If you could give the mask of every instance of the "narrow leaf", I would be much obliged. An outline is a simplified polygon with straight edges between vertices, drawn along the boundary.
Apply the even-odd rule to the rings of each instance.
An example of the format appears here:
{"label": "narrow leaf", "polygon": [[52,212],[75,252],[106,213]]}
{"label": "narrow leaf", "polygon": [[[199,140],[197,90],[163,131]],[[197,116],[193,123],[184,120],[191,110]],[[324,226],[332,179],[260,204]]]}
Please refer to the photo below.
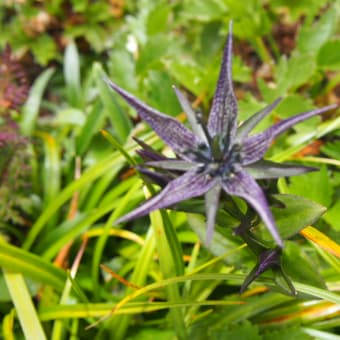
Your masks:
{"label": "narrow leaf", "polygon": [[318,246],[339,258],[340,258],[340,245],[338,244],[323,233],[315,228],[311,226],[308,226],[300,231],[300,234],[314,243]]}
{"label": "narrow leaf", "polygon": [[66,279],[66,275],[65,272],[37,256],[19,248],[12,246],[0,240],[0,266],[8,270],[12,270],[21,273],[25,276],[29,277],[40,283],[47,284],[59,290],[63,289],[64,283]]}
{"label": "narrow leaf", "polygon": [[44,332],[33,304],[26,284],[22,275],[18,273],[13,273],[8,271],[4,271],[4,275],[8,289],[11,295],[13,303],[14,303],[19,320],[26,339],[32,339],[43,340],[47,339]]}
{"label": "narrow leaf", "polygon": [[39,112],[40,107],[43,94],[48,82],[50,79],[55,69],[50,68],[41,73],[32,86],[29,95],[28,99],[23,108],[22,115],[22,120],[20,124],[21,130],[23,134],[30,137],[33,133]]}

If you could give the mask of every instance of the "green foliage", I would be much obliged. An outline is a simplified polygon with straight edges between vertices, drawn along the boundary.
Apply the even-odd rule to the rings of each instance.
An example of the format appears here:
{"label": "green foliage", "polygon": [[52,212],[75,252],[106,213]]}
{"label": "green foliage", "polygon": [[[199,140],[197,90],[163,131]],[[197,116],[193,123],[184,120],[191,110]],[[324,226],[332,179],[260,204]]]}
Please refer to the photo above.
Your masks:
{"label": "green foliage", "polygon": [[325,206],[325,207],[329,207],[330,203],[332,202],[333,188],[330,182],[326,167],[322,165],[320,171],[314,172],[290,179],[289,191],[293,194],[302,195],[308,198]]}
{"label": "green foliage", "polygon": [[290,328],[282,329],[275,331],[271,331],[264,333],[263,339],[266,340],[310,340],[314,339],[313,337],[303,332],[304,331],[297,327],[292,327]]}
{"label": "green foliage", "polygon": [[[0,133],[9,132],[8,123],[15,124],[16,144],[4,143],[0,136],[0,266],[7,274],[0,279],[1,338],[36,337],[33,330],[45,332],[46,338],[61,340],[71,338],[152,339],[313,339],[335,335],[340,326],[339,319],[334,311],[339,300],[336,290],[339,285],[339,261],[320,240],[307,241],[298,233],[311,224],[335,242],[339,242],[340,218],[340,123],[338,110],[296,126],[294,130],[276,139],[267,158],[314,166],[321,170],[277,181],[273,180],[262,183],[281,234],[287,240],[281,259],[283,270],[291,278],[298,293],[296,297],[284,295],[277,284],[278,278],[271,270],[259,277],[243,295],[237,294],[243,281],[255,263],[254,249],[248,249],[234,232],[242,219],[249,220],[256,247],[271,247],[271,239],[263,225],[242,201],[223,196],[218,213],[216,231],[209,247],[202,245],[205,238],[204,202],[199,198],[179,204],[172,212],[157,212],[124,225],[114,225],[116,218],[131,210],[158,188],[146,184],[128,164],[140,164],[139,147],[130,137],[136,137],[167,156],[169,151],[131,109],[106,87],[102,76],[110,77],[122,87],[161,111],[176,117],[182,112],[172,88],[172,83],[184,90],[196,109],[202,110],[204,120],[211,103],[229,20],[233,18],[235,35],[233,73],[242,121],[280,96],[285,97],[275,111],[261,122],[256,132],[297,113],[339,101],[339,3],[325,0],[291,1],[273,0],[153,1],[25,0],[0,3],[0,48],[9,43],[27,77],[30,90],[24,105],[14,107],[10,101],[20,96],[14,91],[5,97],[4,77],[0,78]],[[29,304],[31,314],[22,313]]]}

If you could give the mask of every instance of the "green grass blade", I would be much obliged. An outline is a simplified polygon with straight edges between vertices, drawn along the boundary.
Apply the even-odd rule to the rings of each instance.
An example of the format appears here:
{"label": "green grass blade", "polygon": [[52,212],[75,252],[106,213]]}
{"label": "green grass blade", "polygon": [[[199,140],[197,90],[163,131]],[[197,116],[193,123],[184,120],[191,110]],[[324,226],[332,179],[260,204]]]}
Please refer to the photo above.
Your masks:
{"label": "green grass blade", "polygon": [[58,290],[62,290],[66,279],[66,273],[62,270],[42,259],[38,256],[14,246],[8,244],[0,240],[0,266],[8,270],[13,270],[44,284],[50,285]]}
{"label": "green grass blade", "polygon": [[128,117],[121,109],[112,90],[110,89],[104,81],[103,78],[105,74],[100,64],[95,64],[94,68],[96,75],[96,80],[97,86],[99,90],[99,94],[104,106],[104,110],[106,111],[109,118],[119,141],[124,144],[130,132],[132,125]]}
{"label": "green grass blade", "polygon": [[26,339],[43,340],[47,339],[45,335],[37,314],[33,304],[26,284],[22,275],[17,273],[14,273],[4,270],[4,277],[13,302],[23,331]]}
{"label": "green grass blade", "polygon": [[59,194],[46,208],[37,220],[30,230],[24,243],[23,246],[24,249],[29,249],[33,244],[38,235],[42,231],[46,224],[50,219],[62,205],[72,198],[73,193],[80,190],[80,189],[106,173],[123,161],[122,156],[115,152],[114,154],[100,162],[95,165],[83,173],[83,174],[78,180],[74,181],[70,184],[63,190]]}
{"label": "green grass blade", "polygon": [[[41,309],[39,315],[41,320],[46,321],[54,320],[58,319],[77,318],[104,317],[111,314],[117,304],[111,303],[104,303],[100,304],[82,304],[58,305],[51,307],[45,307]],[[227,306],[240,304],[240,301],[213,300],[198,301],[182,301],[168,302],[132,302],[122,307],[116,311],[114,315],[130,315],[164,310],[165,309],[176,309],[185,307],[202,306]],[[115,331],[115,337],[116,335],[116,328]]]}
{"label": "green grass blade", "polygon": [[104,231],[97,241],[94,250],[93,258],[92,263],[92,270],[93,290],[97,298],[99,297],[99,293],[100,289],[99,284],[99,267],[107,240],[108,240],[109,234],[110,229],[114,227],[114,221],[120,216],[131,199],[131,197],[134,197],[136,192],[140,187],[140,181],[136,181],[131,187],[129,191],[125,195],[125,196],[118,201],[118,204],[108,219],[104,227]]}
{"label": "green grass blade", "polygon": [[67,46],[65,50],[64,59],[64,75],[66,86],[66,91],[68,102],[73,106],[78,108],[82,107],[80,79],[80,67],[79,56],[76,44],[72,40]]}
{"label": "green grass blade", "polygon": [[[145,283],[148,273],[148,272],[153,260],[155,249],[155,239],[153,229],[149,228],[145,241],[144,245],[139,254],[138,260],[134,268],[134,270],[129,281],[139,286],[143,286]],[[110,324],[110,328],[115,330],[115,334],[117,339],[123,339],[126,333],[131,318],[129,315],[125,315],[113,319]],[[127,289],[127,293],[131,293],[131,289]]]}
{"label": "green grass blade", "polygon": [[[170,223],[165,211],[155,211],[150,214],[151,223],[156,239],[156,245],[162,274],[164,278],[169,278],[179,276],[181,274],[181,267],[177,262],[182,261],[182,257],[178,258],[180,256],[177,250],[178,248],[177,244],[178,240],[173,237],[173,231],[168,230],[173,227]],[[170,311],[170,315],[173,326],[179,339],[187,339],[186,329],[184,321],[184,314],[182,309],[174,309]],[[181,300],[180,290],[178,285],[170,285],[167,290],[167,298],[170,303],[172,302]]]}
{"label": "green grass blade", "polygon": [[32,136],[34,131],[40,107],[43,94],[48,82],[53,74],[54,70],[50,68],[41,73],[32,86],[29,95],[28,99],[25,104],[22,111],[22,119],[20,125],[21,130],[24,135],[28,136]]}
{"label": "green grass blade", "polygon": [[86,120],[79,133],[76,138],[76,151],[77,155],[83,155],[89,147],[91,141],[93,137],[102,127],[104,123],[105,117],[102,113],[102,104],[98,100],[93,106],[90,110],[86,117]]}
{"label": "green grass blade", "polygon": [[[52,202],[58,194],[60,190],[61,165],[60,158],[60,152],[58,143],[52,135],[44,132],[37,132],[36,135],[42,139],[44,144],[45,155],[42,174],[43,176],[44,203],[45,207]],[[50,219],[49,225],[56,225],[56,215],[55,218]]]}

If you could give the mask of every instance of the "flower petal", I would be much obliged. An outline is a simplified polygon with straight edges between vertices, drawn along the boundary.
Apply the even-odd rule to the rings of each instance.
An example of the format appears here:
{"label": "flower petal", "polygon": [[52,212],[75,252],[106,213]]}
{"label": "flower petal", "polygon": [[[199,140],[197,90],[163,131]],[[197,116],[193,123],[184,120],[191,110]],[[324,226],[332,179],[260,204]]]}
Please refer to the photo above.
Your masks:
{"label": "flower petal", "polygon": [[267,179],[293,176],[302,174],[307,172],[319,170],[317,169],[319,168],[303,166],[292,164],[278,163],[272,162],[265,160],[260,160],[256,162],[243,167],[253,178],[258,179]]}
{"label": "flower petal", "polygon": [[185,96],[177,87],[173,86],[173,88],[184,112],[186,113],[188,120],[195,135],[199,137],[201,140],[205,142],[205,144],[208,144],[207,136],[206,136],[201,124],[197,116],[188,100]]}
{"label": "flower petal", "polygon": [[198,168],[199,167],[199,163],[194,163],[189,161],[174,159],[166,159],[168,160],[152,161],[147,162],[143,165],[147,166],[169,170],[174,170],[185,171],[190,170],[194,168]]}
{"label": "flower petal", "polygon": [[266,225],[269,231],[272,235],[277,244],[281,247],[284,245],[279,234],[272,214],[270,210],[266,199],[264,194],[262,190],[253,178],[244,171],[240,171],[236,173],[235,172],[234,176],[222,181],[222,187],[228,194],[238,196],[244,199],[254,208],[261,218]]}
{"label": "flower petal", "polygon": [[173,118],[162,113],[150,107],[111,81],[107,79],[105,79],[108,85],[124,98],[152,128],[166,144],[170,146],[175,153],[186,159],[190,159],[193,157],[186,154],[186,150],[199,147],[197,146],[203,142],[181,123]]}
{"label": "flower petal", "polygon": [[224,53],[217,85],[208,121],[208,130],[211,137],[218,135],[222,136],[226,143],[233,139],[235,135],[237,126],[237,111],[238,113],[237,102],[233,90],[231,65],[232,53],[232,23],[231,21],[227,41],[224,49]]}
{"label": "flower petal", "polygon": [[269,249],[262,252],[259,256],[259,261],[258,263],[248,275],[241,286],[240,293],[243,293],[246,289],[256,278],[269,269],[276,269],[280,268],[281,265],[280,260],[281,251],[278,249]]}
{"label": "flower petal", "polygon": [[282,101],[282,97],[281,97],[277,99],[273,102],[273,103],[265,107],[265,108],[258,112],[254,114],[241,125],[237,130],[236,142],[240,143],[244,142],[243,141],[258,123],[263,119]]}
{"label": "flower petal", "polygon": [[136,168],[138,171],[142,176],[145,181],[149,180],[152,183],[158,185],[163,188],[171,181],[174,179],[174,176],[170,176],[170,175],[166,173],[156,172],[141,166],[137,166]]}
{"label": "flower petal", "polygon": [[274,138],[296,124],[305,120],[311,117],[325,112],[334,109],[339,106],[335,104],[321,108],[299,114],[287,119],[283,120],[272,126],[263,132],[253,136],[247,138],[242,146],[242,164],[244,165],[256,162],[262,158],[269,147]]}
{"label": "flower petal", "polygon": [[136,152],[144,161],[144,162],[149,161],[157,161],[166,160],[167,158],[156,150],[155,150],[150,146],[141,140],[135,137],[132,138],[143,148],[141,149],[137,149]]}
{"label": "flower petal", "polygon": [[198,173],[194,170],[187,172],[183,175],[173,180],[158,194],[145,202],[140,206],[131,212],[118,219],[115,223],[118,224],[147,214],[154,210],[168,207],[184,200],[204,194],[212,188],[216,184],[216,180],[212,178],[204,172]]}
{"label": "flower petal", "polygon": [[209,246],[210,242],[211,242],[216,222],[216,216],[219,205],[219,200],[220,196],[221,188],[220,184],[217,184],[208,191],[205,195],[205,203],[206,215],[207,223],[206,242],[206,246]]}

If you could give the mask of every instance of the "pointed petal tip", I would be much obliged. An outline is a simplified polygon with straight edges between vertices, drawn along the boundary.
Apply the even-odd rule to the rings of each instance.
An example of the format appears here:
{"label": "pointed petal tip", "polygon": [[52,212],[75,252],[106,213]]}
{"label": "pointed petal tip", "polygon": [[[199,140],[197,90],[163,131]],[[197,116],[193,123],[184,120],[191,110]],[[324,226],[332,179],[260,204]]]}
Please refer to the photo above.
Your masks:
{"label": "pointed petal tip", "polygon": [[128,215],[126,214],[122,216],[117,219],[113,222],[113,225],[118,225],[122,223],[126,222],[130,219],[125,217]]}
{"label": "pointed petal tip", "polygon": [[284,248],[284,243],[280,237],[277,239],[276,238],[276,242],[279,248],[282,249]]}
{"label": "pointed petal tip", "polygon": [[325,107],[326,109],[328,106],[329,111],[330,110],[336,109],[340,107],[340,104],[338,104],[334,103],[336,104],[331,104]]}
{"label": "pointed petal tip", "polygon": [[102,79],[109,87],[112,87],[112,84],[116,85],[106,76],[104,75],[103,74]]}
{"label": "pointed petal tip", "polygon": [[107,77],[105,76],[102,77],[103,80],[107,85],[108,86],[114,90],[120,93],[122,91],[123,91],[119,86]]}

